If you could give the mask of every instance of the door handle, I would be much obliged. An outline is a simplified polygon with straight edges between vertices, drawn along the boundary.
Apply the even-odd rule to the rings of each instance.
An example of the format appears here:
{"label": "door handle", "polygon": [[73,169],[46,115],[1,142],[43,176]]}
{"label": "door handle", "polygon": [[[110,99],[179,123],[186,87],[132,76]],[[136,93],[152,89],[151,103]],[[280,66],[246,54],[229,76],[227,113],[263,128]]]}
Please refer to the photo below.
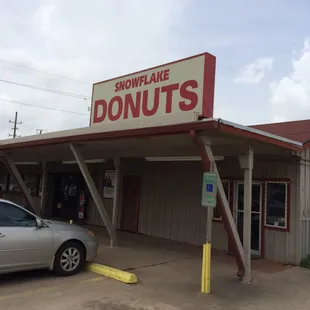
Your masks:
{"label": "door handle", "polygon": [[1,233],[0,234],[0,238],[5,237],[5,235]]}

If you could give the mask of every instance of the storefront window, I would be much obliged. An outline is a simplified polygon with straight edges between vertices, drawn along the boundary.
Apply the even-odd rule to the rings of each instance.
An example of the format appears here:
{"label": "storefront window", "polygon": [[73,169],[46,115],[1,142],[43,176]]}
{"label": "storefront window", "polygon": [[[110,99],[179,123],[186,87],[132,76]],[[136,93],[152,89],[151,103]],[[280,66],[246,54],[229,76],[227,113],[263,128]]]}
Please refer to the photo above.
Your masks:
{"label": "storefront window", "polygon": [[266,206],[265,213],[265,225],[268,226],[282,228],[287,228],[287,183],[283,182],[266,182],[266,195],[265,200],[266,198],[265,205]]}
{"label": "storefront window", "polygon": [[[26,174],[22,176],[22,177],[28,190],[32,195],[36,195],[38,191],[38,175],[30,175]],[[20,189],[16,180],[12,177],[10,177],[9,187],[9,191],[12,192],[20,192]]]}
{"label": "storefront window", "polygon": [[7,187],[7,175],[1,175],[0,173],[0,187],[1,187],[3,191],[5,191]]}
{"label": "storefront window", "polygon": [[36,195],[38,190],[38,175],[31,175],[25,174],[23,178],[27,188],[31,194]]}
{"label": "storefront window", "polygon": [[[228,201],[229,204],[230,202],[230,192],[229,188],[230,182],[227,180],[222,180],[223,187]],[[217,205],[214,209],[213,215],[213,219],[220,220],[221,220],[220,211],[218,206]]]}
{"label": "storefront window", "polygon": [[20,192],[20,189],[15,179],[11,176],[10,175],[9,182],[9,191],[12,192]]}

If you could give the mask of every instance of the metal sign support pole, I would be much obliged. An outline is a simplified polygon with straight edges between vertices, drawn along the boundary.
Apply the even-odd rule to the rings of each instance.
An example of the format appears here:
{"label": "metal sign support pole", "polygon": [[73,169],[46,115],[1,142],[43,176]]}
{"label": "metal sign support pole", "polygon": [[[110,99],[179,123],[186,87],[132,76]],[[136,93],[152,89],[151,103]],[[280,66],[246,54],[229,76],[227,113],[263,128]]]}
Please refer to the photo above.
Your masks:
{"label": "metal sign support pole", "polygon": [[[207,208],[207,216],[206,237],[206,242],[203,246],[202,272],[202,277],[201,292],[205,294],[210,294],[211,292],[211,253],[212,233],[212,229],[213,211],[213,207],[209,206]],[[214,172],[214,162],[210,162],[210,172]],[[204,187],[203,190],[204,192]]]}

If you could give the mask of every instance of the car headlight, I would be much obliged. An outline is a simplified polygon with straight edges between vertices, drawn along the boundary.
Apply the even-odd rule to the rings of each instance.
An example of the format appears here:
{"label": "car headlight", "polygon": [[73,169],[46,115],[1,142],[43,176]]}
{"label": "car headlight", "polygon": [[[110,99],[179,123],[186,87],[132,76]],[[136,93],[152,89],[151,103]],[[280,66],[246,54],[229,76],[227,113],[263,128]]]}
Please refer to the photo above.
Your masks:
{"label": "car headlight", "polygon": [[94,237],[95,235],[92,231],[88,230],[90,231],[87,231],[87,235],[91,237]]}

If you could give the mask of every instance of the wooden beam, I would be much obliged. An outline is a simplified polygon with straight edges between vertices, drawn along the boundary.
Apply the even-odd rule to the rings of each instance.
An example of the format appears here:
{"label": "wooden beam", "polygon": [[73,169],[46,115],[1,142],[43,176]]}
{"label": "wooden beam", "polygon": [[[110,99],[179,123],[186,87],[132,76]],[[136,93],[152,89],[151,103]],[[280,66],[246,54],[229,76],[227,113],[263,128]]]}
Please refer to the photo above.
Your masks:
{"label": "wooden beam", "polygon": [[245,259],[244,250],[232,215],[226,195],[223,186],[217,167],[212,150],[210,145],[211,141],[206,137],[202,136],[198,136],[195,131],[191,131],[190,135],[194,143],[198,146],[205,172],[206,171],[210,171],[210,164],[212,164],[213,171],[218,174],[218,195],[217,197],[218,205],[224,227],[235,258],[238,268],[237,276],[242,277],[245,270]]}
{"label": "wooden beam", "polygon": [[28,204],[27,204],[26,208],[33,213],[35,213],[35,207],[34,202],[30,193],[28,190],[24,181],[12,158],[11,158],[9,154],[3,153],[1,154],[4,162],[11,174],[15,179]]}
{"label": "wooden beam", "polygon": [[[117,223],[119,211],[119,205],[120,185],[120,158],[114,158],[115,174],[114,194],[113,200],[112,219],[112,224],[115,230],[117,227]],[[116,245],[111,242],[111,243],[111,246]]]}
{"label": "wooden beam", "polygon": [[106,227],[110,236],[111,240],[111,241],[114,245],[116,241],[116,233],[111,221],[105,208],[103,200],[99,194],[99,193],[92,178],[88,168],[79,149],[78,145],[69,144],[71,150],[75,158],[83,176],[86,183],[91,194],[95,204]]}
{"label": "wooden beam", "polygon": [[47,164],[48,163],[44,162],[42,164],[42,186],[41,191],[40,208],[40,216],[44,216],[45,203],[46,195],[47,183],[48,171]]}

